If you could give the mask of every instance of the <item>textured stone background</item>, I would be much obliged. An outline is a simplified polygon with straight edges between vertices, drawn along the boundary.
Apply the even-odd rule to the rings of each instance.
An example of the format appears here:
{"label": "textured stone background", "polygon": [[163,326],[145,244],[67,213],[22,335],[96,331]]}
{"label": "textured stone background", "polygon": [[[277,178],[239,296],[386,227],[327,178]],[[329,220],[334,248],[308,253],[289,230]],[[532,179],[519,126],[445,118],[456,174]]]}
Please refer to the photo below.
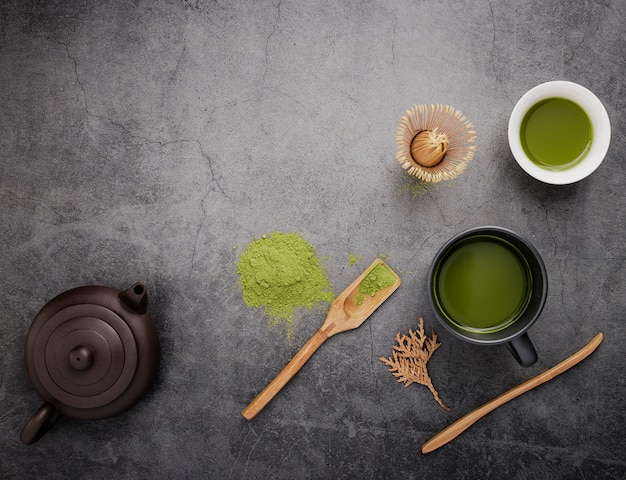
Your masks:
{"label": "textured stone background", "polygon": [[[626,8],[623,1],[256,1],[7,1],[0,5],[0,343],[0,477],[4,479],[57,478],[278,478],[624,478],[626,474],[624,349],[626,300],[625,99]],[[23,358],[24,341],[33,316],[53,296],[77,285],[98,284],[123,289],[139,280],[148,283],[151,313],[162,337],[162,362],[157,381],[143,401],[119,417],[87,423],[63,417],[39,443],[26,447],[19,442],[20,429],[41,403],[27,376]],[[544,257],[551,283],[545,312],[530,333],[541,358],[533,367],[521,369],[503,347],[479,347],[461,343],[437,327],[443,344],[429,364],[433,381],[452,412],[442,410],[423,386],[401,387],[376,358],[390,354],[396,332],[406,332],[423,316],[428,329],[437,326],[427,301],[425,281],[428,265],[439,246],[458,231],[487,223],[511,228],[532,241]],[[243,305],[235,267],[239,252],[256,237],[276,230],[299,233],[316,248],[337,294],[378,255],[384,254],[403,277],[402,287],[360,329],[331,338],[253,423],[242,419],[240,412],[324,321],[323,310],[300,312],[293,343],[279,330],[270,330],[266,316]],[[614,131],[606,162],[589,178],[571,186],[547,186],[528,177],[515,163],[507,145],[507,119],[518,97],[538,83],[559,79],[580,83],[595,92],[607,108]],[[463,110],[478,132],[476,157],[463,176],[425,191],[403,172],[395,160],[394,134],[401,115],[414,103],[445,103]],[[600,330],[606,337],[598,351],[576,368],[494,412],[447,446],[425,457],[418,452],[422,443],[454,420],[497,395],[556,364],[588,342]],[[348,263],[350,253],[364,257],[356,267]]]}

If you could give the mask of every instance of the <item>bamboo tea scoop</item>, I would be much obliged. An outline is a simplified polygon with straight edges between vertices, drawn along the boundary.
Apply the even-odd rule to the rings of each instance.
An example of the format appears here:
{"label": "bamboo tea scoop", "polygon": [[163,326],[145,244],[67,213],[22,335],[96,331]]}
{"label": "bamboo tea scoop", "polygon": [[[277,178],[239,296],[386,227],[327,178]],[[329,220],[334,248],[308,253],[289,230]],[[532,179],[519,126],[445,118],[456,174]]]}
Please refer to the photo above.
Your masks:
{"label": "bamboo tea scoop", "polygon": [[451,441],[481,418],[505,403],[530,390],[544,383],[569,369],[577,364],[590,355],[599,346],[603,339],[603,333],[598,333],[587,345],[563,361],[541,374],[513,388],[481,406],[462,417],[434,436],[424,444],[421,449],[423,454],[429,453]]}
{"label": "bamboo tea scoop", "polygon": [[395,278],[395,282],[371,295],[360,293],[359,288],[361,283],[376,266],[386,264],[380,259],[376,259],[368,268],[345,289],[331,304],[326,318],[320,329],[311,337],[285,367],[266,388],[262,390],[252,402],[242,411],[242,415],[248,420],[252,420],[272,399],[302,367],[318,348],[329,338],[338,333],[358,328],[399,286],[401,281],[397,274],[388,268]]}

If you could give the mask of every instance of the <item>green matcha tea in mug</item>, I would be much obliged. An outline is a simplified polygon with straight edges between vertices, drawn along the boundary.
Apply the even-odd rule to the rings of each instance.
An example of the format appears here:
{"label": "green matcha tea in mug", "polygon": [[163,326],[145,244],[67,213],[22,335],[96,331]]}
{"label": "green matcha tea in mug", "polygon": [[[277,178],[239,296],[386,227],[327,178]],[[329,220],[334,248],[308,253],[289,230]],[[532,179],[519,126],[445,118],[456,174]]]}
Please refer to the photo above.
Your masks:
{"label": "green matcha tea in mug", "polygon": [[591,123],[585,111],[576,103],[568,99],[556,97],[551,97],[540,101],[531,107],[522,119],[520,137],[522,147],[525,153],[532,162],[543,168],[551,170],[563,170],[573,166],[583,159],[590,150],[593,136]]}
{"label": "green matcha tea in mug", "polygon": [[434,298],[440,309],[449,321],[468,332],[484,334],[500,331],[512,325],[526,309],[532,293],[532,276],[528,263],[516,247],[502,238],[488,235],[476,235],[465,239],[450,250],[440,262],[433,279]]}

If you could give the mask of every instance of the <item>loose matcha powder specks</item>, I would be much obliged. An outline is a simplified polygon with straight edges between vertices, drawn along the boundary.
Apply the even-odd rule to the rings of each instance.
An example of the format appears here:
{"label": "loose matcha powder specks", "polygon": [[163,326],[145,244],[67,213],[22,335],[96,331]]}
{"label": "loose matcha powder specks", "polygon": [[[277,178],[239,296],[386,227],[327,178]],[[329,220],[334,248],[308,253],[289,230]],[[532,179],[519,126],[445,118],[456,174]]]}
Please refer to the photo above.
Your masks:
{"label": "loose matcha powder specks", "polygon": [[395,283],[396,279],[391,270],[386,265],[381,263],[375,266],[362,281],[359,288],[359,292],[362,294],[366,294],[372,296],[376,294],[379,291]]}
{"label": "loose matcha powder specks", "polygon": [[237,266],[245,304],[251,307],[262,307],[273,322],[282,320],[286,321],[289,335],[294,316],[295,308],[312,308],[314,304],[321,302],[333,302],[334,296],[330,283],[316,256],[315,249],[296,233],[289,234],[274,232],[249,244],[241,255]]}
{"label": "loose matcha powder specks", "polygon": [[439,188],[438,184],[424,181],[412,177],[408,177],[405,181],[403,189],[405,192],[409,192],[413,198],[422,197]]}
{"label": "loose matcha powder specks", "polygon": [[352,253],[349,254],[348,262],[350,266],[356,265],[356,264],[363,258]]}

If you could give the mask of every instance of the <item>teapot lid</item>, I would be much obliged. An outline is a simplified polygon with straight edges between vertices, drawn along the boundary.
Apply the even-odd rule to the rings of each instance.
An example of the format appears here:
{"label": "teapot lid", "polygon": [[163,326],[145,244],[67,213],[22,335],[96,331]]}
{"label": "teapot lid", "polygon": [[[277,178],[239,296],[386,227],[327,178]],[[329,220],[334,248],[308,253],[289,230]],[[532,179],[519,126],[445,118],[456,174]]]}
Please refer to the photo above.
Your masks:
{"label": "teapot lid", "polygon": [[52,402],[64,414],[79,418],[102,418],[119,413],[134,404],[145,391],[155,376],[159,360],[159,342],[155,327],[145,311],[146,301],[146,290],[143,284],[137,283],[123,293],[107,287],[86,286],[70,290],[54,298],[36,316],[28,333],[26,345],[26,365],[32,383],[43,398]]}

